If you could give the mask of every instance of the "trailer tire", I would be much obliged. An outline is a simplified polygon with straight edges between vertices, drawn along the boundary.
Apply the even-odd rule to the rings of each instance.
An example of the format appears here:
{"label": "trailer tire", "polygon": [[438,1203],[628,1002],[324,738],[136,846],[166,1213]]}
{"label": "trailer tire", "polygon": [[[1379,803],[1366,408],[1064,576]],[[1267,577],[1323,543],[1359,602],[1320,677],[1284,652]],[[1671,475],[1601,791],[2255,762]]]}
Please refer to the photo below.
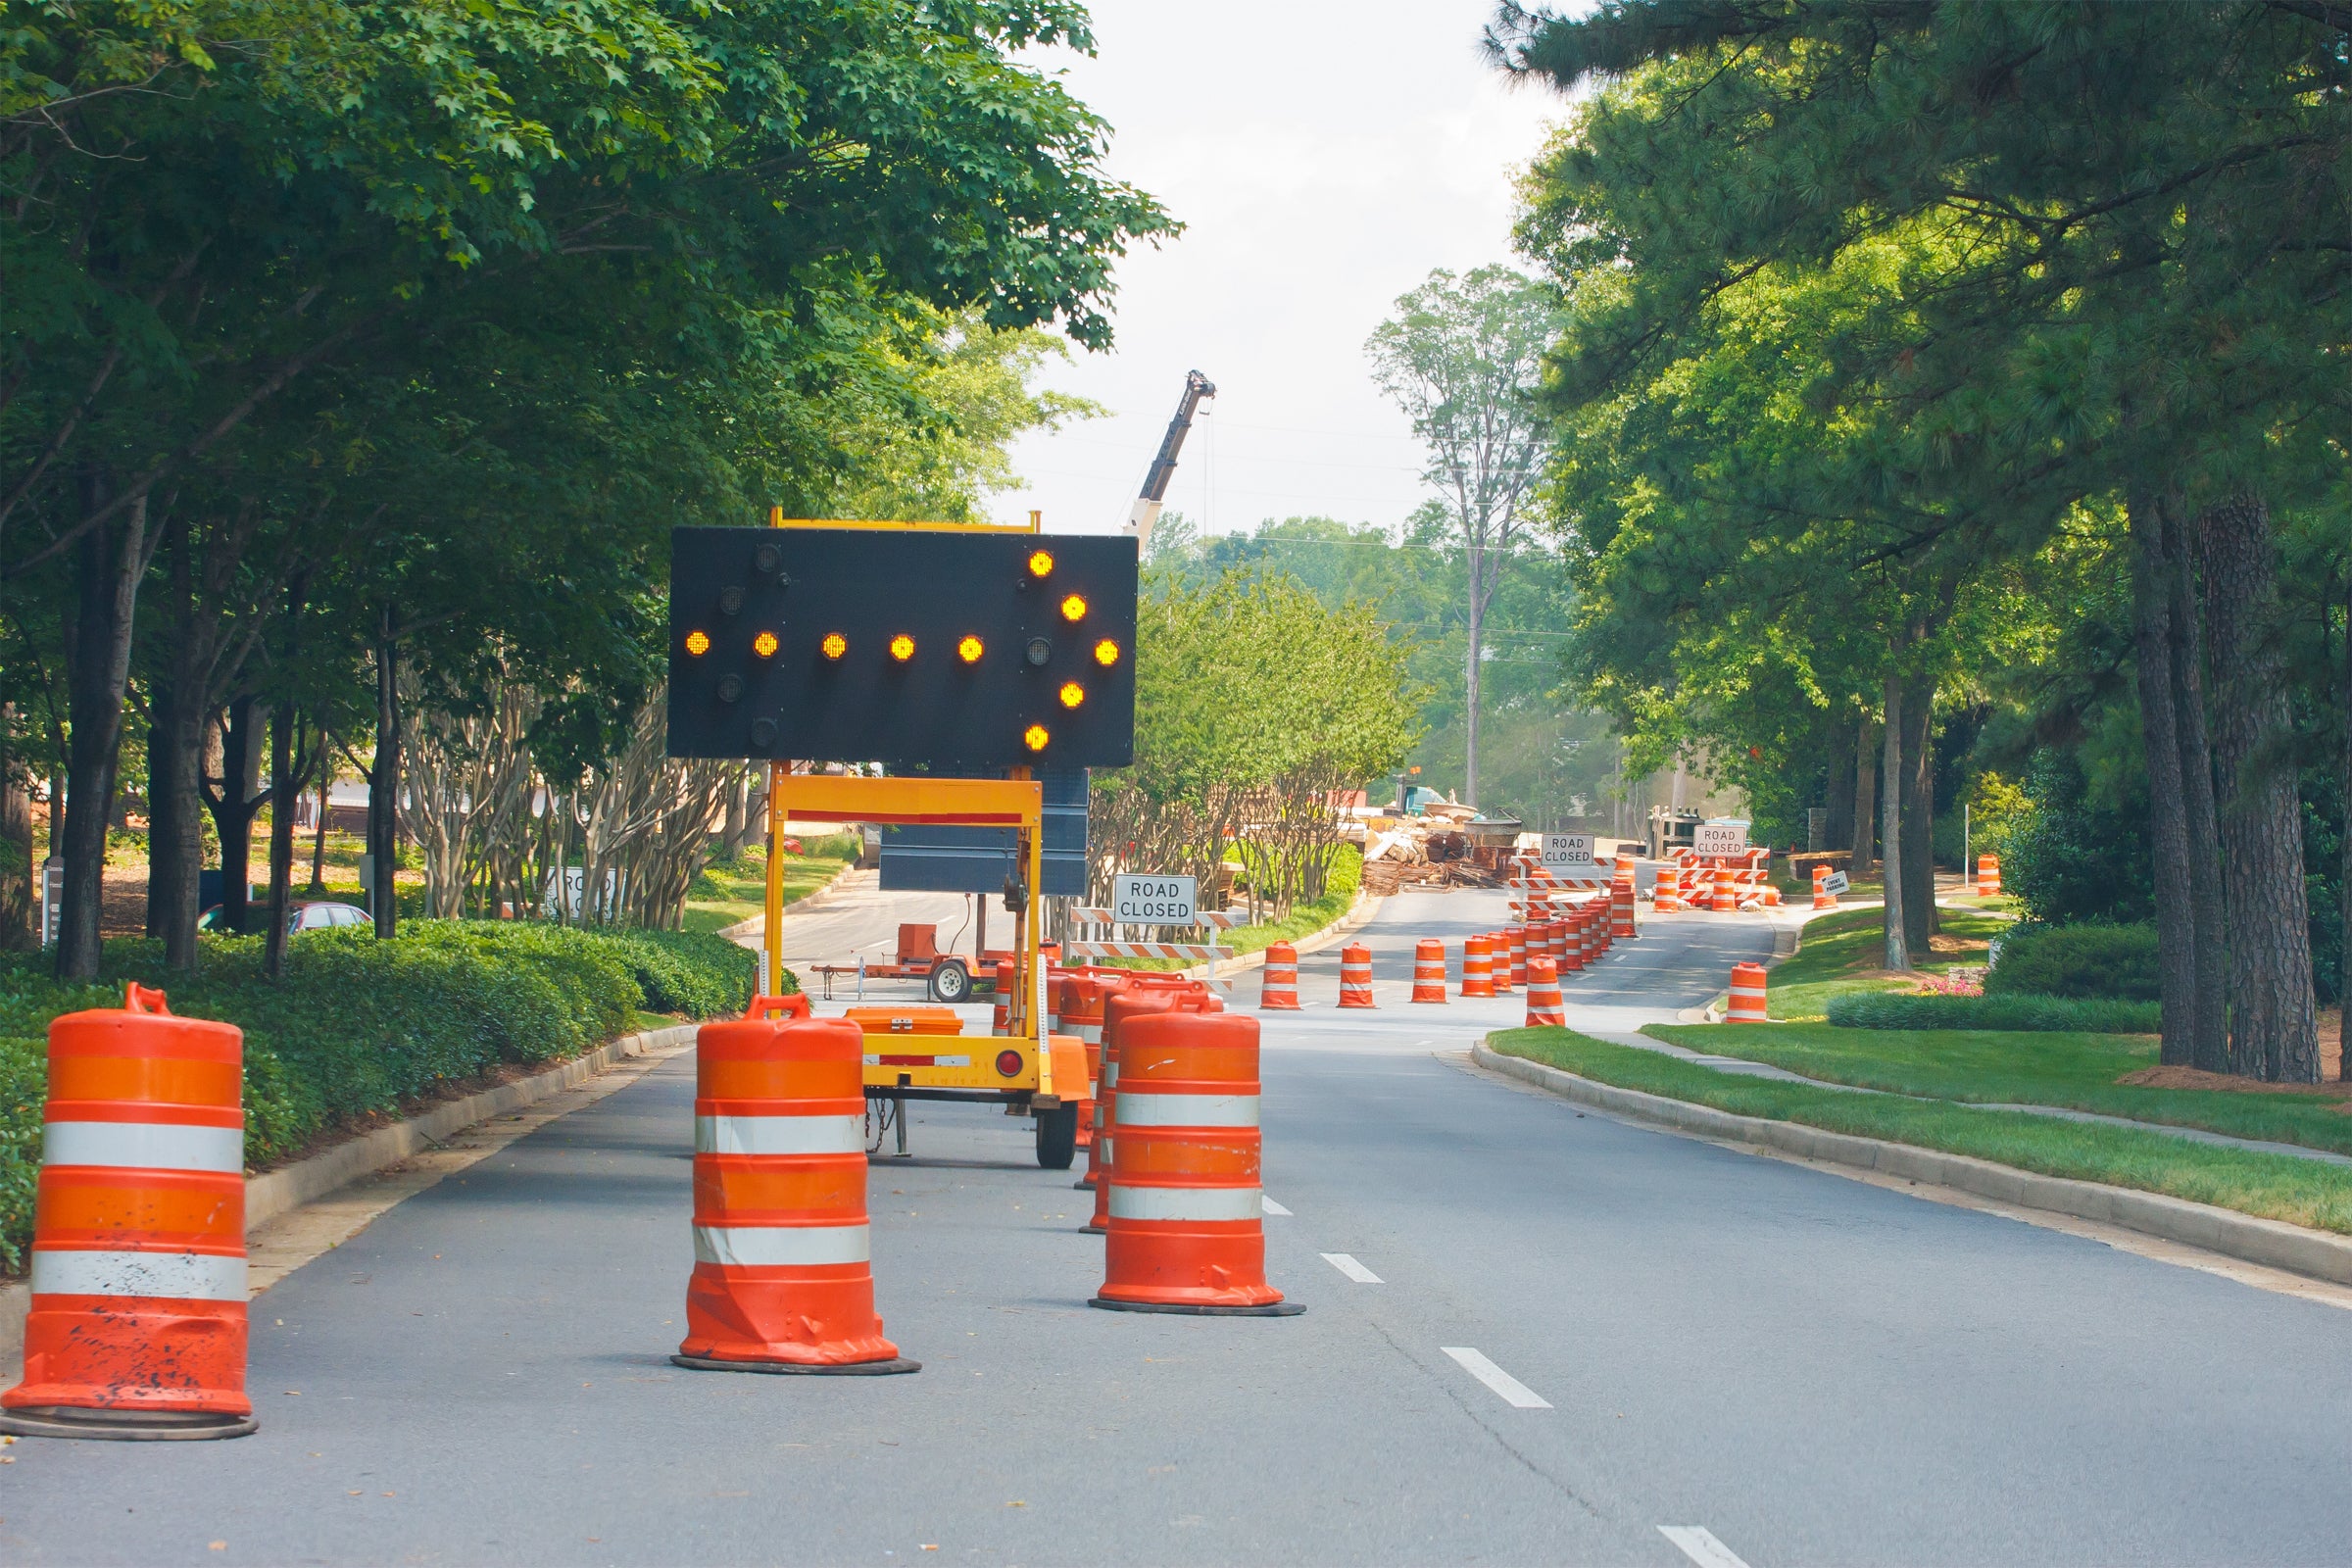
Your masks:
{"label": "trailer tire", "polygon": [[934,966],[929,977],[929,991],[933,1001],[955,1005],[970,999],[972,987],[969,971],[960,959],[945,959]]}
{"label": "trailer tire", "polygon": [[1075,1158],[1078,1112],[1078,1104],[1072,1102],[1036,1113],[1036,1151],[1039,1167],[1049,1170],[1065,1170],[1071,1168]]}

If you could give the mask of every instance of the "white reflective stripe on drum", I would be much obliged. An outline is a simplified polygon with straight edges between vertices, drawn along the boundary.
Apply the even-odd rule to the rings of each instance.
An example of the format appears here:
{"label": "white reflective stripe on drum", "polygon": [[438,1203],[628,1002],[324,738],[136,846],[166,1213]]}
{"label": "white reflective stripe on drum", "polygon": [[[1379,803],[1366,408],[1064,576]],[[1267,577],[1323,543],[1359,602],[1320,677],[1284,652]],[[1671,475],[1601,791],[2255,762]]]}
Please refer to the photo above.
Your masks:
{"label": "white reflective stripe on drum", "polygon": [[1118,1066],[1116,1060],[1105,1060],[1102,1067],[1102,1083],[1105,1086],[1115,1086],[1118,1076]]}
{"label": "white reflective stripe on drum", "polygon": [[1108,1214],[1113,1218],[1143,1221],[1236,1221],[1262,1219],[1262,1196],[1258,1188],[1177,1188],[1122,1186],[1113,1179],[1108,1198]]}
{"label": "white reflective stripe on drum", "polygon": [[1090,1100],[1100,1098],[1100,1091],[1098,1083],[1090,1079],[1088,1087],[1088,1096]]}
{"label": "white reflective stripe on drum", "polygon": [[246,1257],[157,1251],[54,1250],[36,1248],[31,1257],[30,1294],[173,1298],[243,1302],[248,1299]]}
{"label": "white reflective stripe on drum", "polygon": [[1259,1097],[1254,1095],[1210,1095],[1147,1093],[1131,1087],[1121,1098],[1118,1110],[1118,1123],[1128,1127],[1255,1127],[1259,1125]]}
{"label": "white reflective stripe on drum", "polygon": [[1071,1032],[1084,1043],[1100,1045],[1102,1031],[1101,1024],[1078,1024],[1069,1026]]}
{"label": "white reflective stripe on drum", "polygon": [[244,1140],[241,1128],[164,1123],[102,1121],[52,1121],[44,1126],[43,1159],[45,1164],[189,1170],[235,1173],[242,1172]]}
{"label": "white reflective stripe on drum", "polygon": [[863,1114],[825,1114],[821,1115],[696,1116],[695,1152],[699,1153],[758,1155],[860,1154],[865,1151]]}
{"label": "white reflective stripe on drum", "polygon": [[869,1227],[863,1223],[831,1226],[696,1227],[692,1230],[696,1261],[723,1265],[814,1265],[859,1263],[869,1261]]}

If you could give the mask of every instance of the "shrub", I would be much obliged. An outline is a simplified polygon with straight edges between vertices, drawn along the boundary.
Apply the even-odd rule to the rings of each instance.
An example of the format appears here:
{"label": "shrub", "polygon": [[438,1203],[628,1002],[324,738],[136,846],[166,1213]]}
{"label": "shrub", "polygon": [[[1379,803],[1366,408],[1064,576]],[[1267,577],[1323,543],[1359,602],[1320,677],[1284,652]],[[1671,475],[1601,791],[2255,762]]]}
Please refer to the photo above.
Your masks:
{"label": "shrub", "polygon": [[196,974],[167,973],[158,942],[122,939],[105,944],[100,985],[63,985],[46,975],[47,955],[0,955],[0,1267],[19,1269],[29,1234],[45,1077],[45,1036],[50,1019],[72,1010],[121,1006],[123,979],[165,986],[173,1012],[230,1022],[245,1032],[246,1162],[260,1168],[299,1152],[331,1129],[504,1063],[533,1064],[580,1054],[627,1031],[638,1008],[705,1016],[742,1010],[757,970],[753,955],[715,937],[577,929],[536,922],[432,921],[405,923],[399,941],[379,944],[364,927],[300,933],[289,942],[285,976],[274,984],[262,978],[262,937],[207,938]]}
{"label": "shrub", "polygon": [[2152,1003],[2160,997],[2160,966],[2155,929],[2146,925],[2022,926],[2002,937],[1984,987],[1988,995],[2125,999]]}
{"label": "shrub", "polygon": [[1826,1007],[1829,1024],[1839,1027],[1884,1030],[1964,1030],[2118,1033],[2155,1033],[2159,1027],[2159,1008],[2156,1003],[2027,995],[1990,996],[1920,995],[1854,991],[1830,998]]}

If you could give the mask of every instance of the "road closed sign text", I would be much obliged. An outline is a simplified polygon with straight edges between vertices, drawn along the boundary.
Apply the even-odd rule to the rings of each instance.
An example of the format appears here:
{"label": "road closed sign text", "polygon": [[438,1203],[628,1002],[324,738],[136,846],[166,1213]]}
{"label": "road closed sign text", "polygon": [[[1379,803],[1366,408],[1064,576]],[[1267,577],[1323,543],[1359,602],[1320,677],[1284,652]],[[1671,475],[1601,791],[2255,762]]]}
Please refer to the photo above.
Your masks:
{"label": "road closed sign text", "polygon": [[1707,822],[1693,825],[1693,849],[1701,856],[1730,856],[1743,853],[1748,847],[1747,824],[1743,822]]}
{"label": "road closed sign text", "polygon": [[1197,883],[1194,877],[1124,874],[1113,878],[1112,918],[1121,923],[1188,926],[1197,923]]}
{"label": "road closed sign text", "polygon": [[1547,868],[1592,868],[1595,865],[1592,834],[1546,833],[1542,836],[1541,863]]}

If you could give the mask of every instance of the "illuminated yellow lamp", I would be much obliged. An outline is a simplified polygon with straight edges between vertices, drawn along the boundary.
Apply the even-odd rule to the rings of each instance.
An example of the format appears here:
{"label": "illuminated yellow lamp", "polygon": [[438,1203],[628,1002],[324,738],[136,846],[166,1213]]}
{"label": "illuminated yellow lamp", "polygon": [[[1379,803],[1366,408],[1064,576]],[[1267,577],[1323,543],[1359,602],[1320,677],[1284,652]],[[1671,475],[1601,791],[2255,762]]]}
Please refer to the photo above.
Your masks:
{"label": "illuminated yellow lamp", "polygon": [[1079,683],[1072,681],[1063,684],[1059,689],[1058,695],[1061,703],[1067,709],[1077,709],[1085,700],[1085,690]]}
{"label": "illuminated yellow lamp", "polygon": [[913,639],[909,634],[901,633],[894,637],[889,645],[889,651],[894,660],[904,662],[909,661],[913,656],[916,647]]}
{"label": "illuminated yellow lamp", "polygon": [[1083,596],[1074,593],[1065,597],[1060,604],[1060,612],[1065,619],[1074,622],[1083,618],[1088,611],[1087,602]]}
{"label": "illuminated yellow lamp", "polygon": [[846,654],[847,646],[846,638],[838,632],[826,634],[820,645],[821,653],[829,660],[838,661]]}
{"label": "illuminated yellow lamp", "polygon": [[967,634],[957,643],[957,656],[965,663],[975,663],[982,658],[984,651],[983,641],[977,636]]}
{"label": "illuminated yellow lamp", "polygon": [[711,640],[706,632],[696,628],[687,635],[684,645],[690,656],[699,658],[706,654],[711,645]]}
{"label": "illuminated yellow lamp", "polygon": [[1054,559],[1051,552],[1041,549],[1033,552],[1028,559],[1028,566],[1033,576],[1043,578],[1051,574],[1054,565]]}
{"label": "illuminated yellow lamp", "polygon": [[778,637],[771,631],[763,630],[755,637],[753,645],[755,653],[762,659],[773,657],[779,646]]}
{"label": "illuminated yellow lamp", "polygon": [[1042,724],[1032,724],[1024,731],[1023,740],[1028,749],[1034,752],[1042,752],[1050,742],[1050,734]]}
{"label": "illuminated yellow lamp", "polygon": [[1093,650],[1094,656],[1099,664],[1107,667],[1115,664],[1122,651],[1115,640],[1106,638],[1098,641]]}

